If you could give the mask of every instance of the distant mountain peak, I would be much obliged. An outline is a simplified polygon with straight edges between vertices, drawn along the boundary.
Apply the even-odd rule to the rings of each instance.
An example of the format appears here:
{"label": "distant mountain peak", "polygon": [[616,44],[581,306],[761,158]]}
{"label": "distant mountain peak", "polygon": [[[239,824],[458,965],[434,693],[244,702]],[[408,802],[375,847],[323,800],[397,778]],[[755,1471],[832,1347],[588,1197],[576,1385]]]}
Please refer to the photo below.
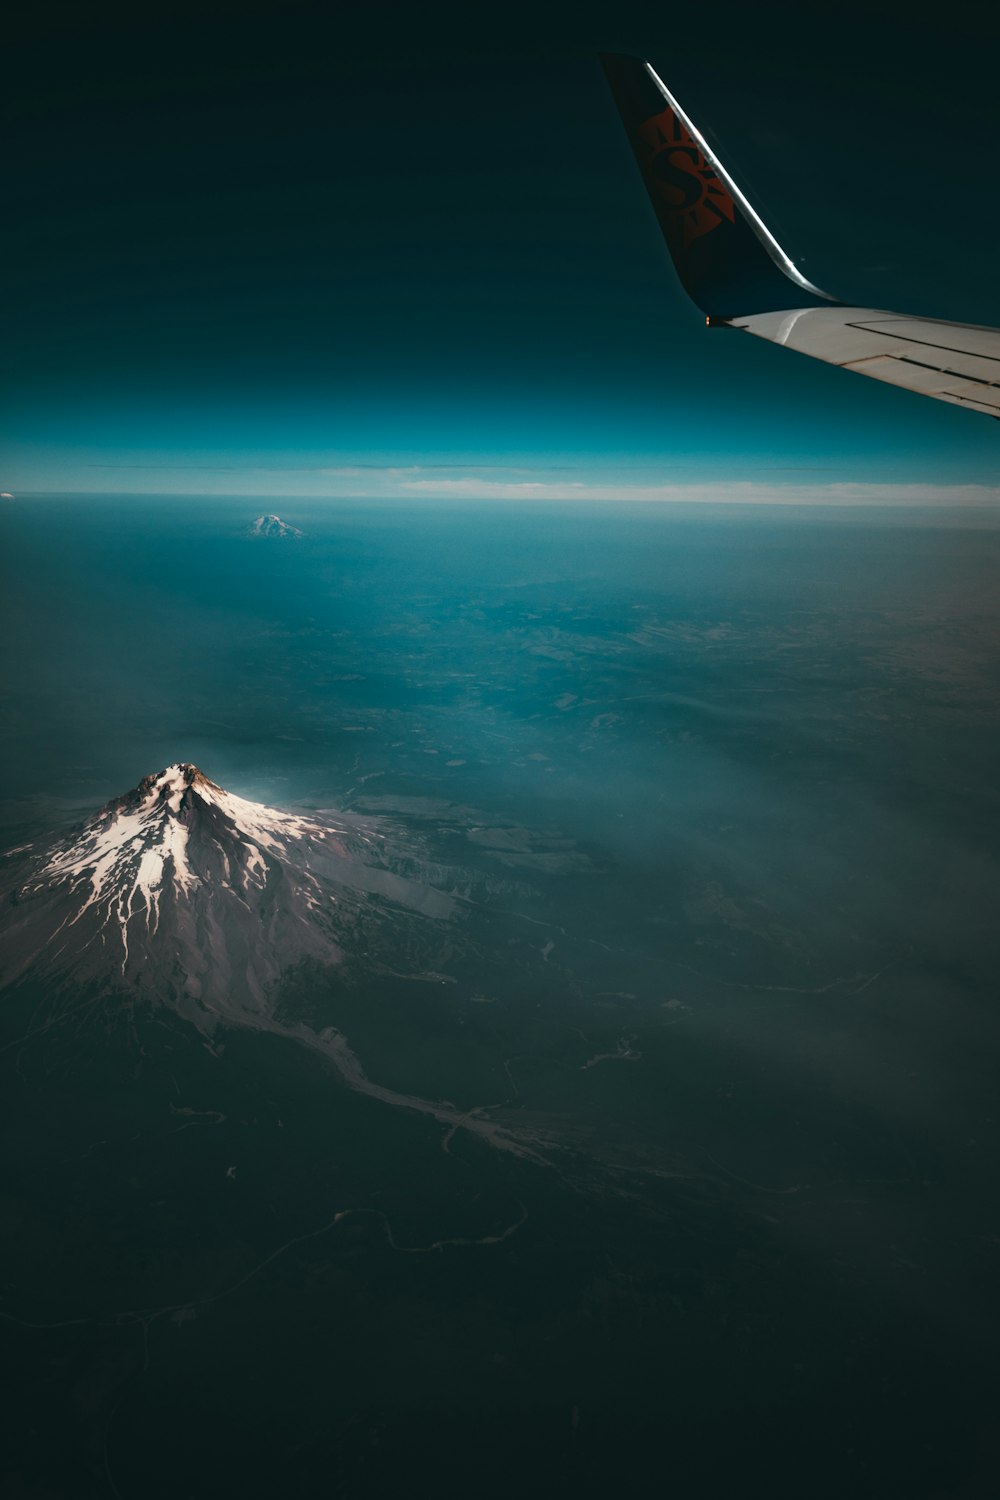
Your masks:
{"label": "distant mountain peak", "polygon": [[304,533],[274,514],[263,514],[257,518],[248,529],[248,534],[252,536],[275,538],[293,538],[302,537]]}

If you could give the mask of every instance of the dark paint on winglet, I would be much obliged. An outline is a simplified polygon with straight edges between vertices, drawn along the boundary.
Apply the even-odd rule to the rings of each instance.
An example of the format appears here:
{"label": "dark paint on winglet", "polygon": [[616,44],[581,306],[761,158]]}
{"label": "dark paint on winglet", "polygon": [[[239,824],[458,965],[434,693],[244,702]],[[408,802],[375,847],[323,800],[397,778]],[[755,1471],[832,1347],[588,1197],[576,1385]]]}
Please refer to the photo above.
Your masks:
{"label": "dark paint on winglet", "polygon": [[767,312],[837,304],[835,300],[803,280],[705,142],[659,85],[649,66],[641,59],[618,54],[601,54],[601,60],[657,219],[680,279],[689,296],[706,313],[709,326],[718,326],[733,318]]}

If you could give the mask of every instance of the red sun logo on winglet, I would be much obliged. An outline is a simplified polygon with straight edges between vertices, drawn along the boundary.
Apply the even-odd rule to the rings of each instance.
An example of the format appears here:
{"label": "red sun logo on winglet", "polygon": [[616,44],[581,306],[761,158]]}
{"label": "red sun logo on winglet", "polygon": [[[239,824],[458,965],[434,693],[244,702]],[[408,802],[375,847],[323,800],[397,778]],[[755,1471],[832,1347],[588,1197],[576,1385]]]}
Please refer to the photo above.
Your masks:
{"label": "red sun logo on winglet", "polygon": [[684,246],[715,229],[724,219],[734,223],[735,209],[732,197],[699,145],[669,105],[660,113],[644,121],[636,131],[636,146],[653,200],[663,220]]}

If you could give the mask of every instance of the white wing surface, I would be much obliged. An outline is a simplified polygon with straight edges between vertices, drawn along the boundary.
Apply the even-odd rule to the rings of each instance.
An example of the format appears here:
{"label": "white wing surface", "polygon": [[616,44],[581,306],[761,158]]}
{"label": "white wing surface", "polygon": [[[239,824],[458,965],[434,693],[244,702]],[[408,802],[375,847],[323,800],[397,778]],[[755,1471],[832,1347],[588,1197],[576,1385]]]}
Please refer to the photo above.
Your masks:
{"label": "white wing surface", "polygon": [[730,319],[731,325],[778,344],[838,366],[925,395],[1000,417],[1000,330],[936,320],[914,318],[871,308],[833,306],[764,313]]}

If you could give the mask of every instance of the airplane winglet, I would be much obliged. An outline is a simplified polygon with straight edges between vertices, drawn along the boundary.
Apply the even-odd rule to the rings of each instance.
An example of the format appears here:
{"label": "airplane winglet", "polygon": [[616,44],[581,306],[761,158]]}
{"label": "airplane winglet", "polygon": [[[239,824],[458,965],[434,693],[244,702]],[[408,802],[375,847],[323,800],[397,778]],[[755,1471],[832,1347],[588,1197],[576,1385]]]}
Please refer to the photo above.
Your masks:
{"label": "airplane winglet", "polygon": [[712,323],[754,314],[836,304],[836,300],[807,281],[777,242],[701,134],[649,64],[638,58],[604,53],[601,60],[665,240],[685,290]]}

